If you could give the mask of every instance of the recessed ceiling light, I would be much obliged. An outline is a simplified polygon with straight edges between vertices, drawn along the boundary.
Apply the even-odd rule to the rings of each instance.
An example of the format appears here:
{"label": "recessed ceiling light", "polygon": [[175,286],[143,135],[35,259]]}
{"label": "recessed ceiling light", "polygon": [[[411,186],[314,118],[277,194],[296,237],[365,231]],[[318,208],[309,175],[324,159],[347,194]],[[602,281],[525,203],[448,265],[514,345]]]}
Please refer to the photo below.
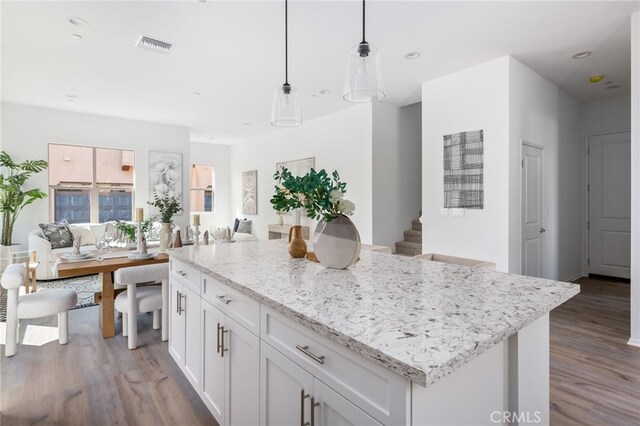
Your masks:
{"label": "recessed ceiling light", "polygon": [[88,26],[88,22],[83,19],[78,17],[68,17],[67,20],[68,23],[77,26]]}
{"label": "recessed ceiling light", "polygon": [[611,85],[606,87],[605,86],[605,90],[610,90],[617,89],[621,87],[621,85]]}
{"label": "recessed ceiling light", "polygon": [[202,94],[200,92],[194,91],[193,94],[197,96],[199,96]]}
{"label": "recessed ceiling light", "polygon": [[405,59],[409,59],[410,60],[419,58],[421,56],[419,52],[410,52],[404,55]]}
{"label": "recessed ceiling light", "polygon": [[613,83],[613,81],[607,81],[603,84],[606,85],[614,84]]}
{"label": "recessed ceiling light", "polygon": [[78,95],[69,93],[69,94],[64,95],[68,98],[73,99],[78,98]]}
{"label": "recessed ceiling light", "polygon": [[74,33],[70,35],[73,35],[71,36],[77,39],[81,39],[83,38],[82,35],[75,33]]}
{"label": "recessed ceiling light", "polygon": [[209,137],[210,140],[214,140],[215,138],[212,136]]}
{"label": "recessed ceiling light", "polygon": [[597,83],[603,80],[604,79],[604,75],[600,74],[595,74],[597,75],[593,75],[589,78],[589,82],[592,83]]}
{"label": "recessed ceiling light", "polygon": [[73,102],[71,103],[75,102],[75,99],[68,99],[67,98],[68,102]]}
{"label": "recessed ceiling light", "polygon": [[582,59],[587,57],[591,55],[593,53],[590,51],[585,51],[574,54],[572,57],[574,59]]}
{"label": "recessed ceiling light", "polygon": [[317,96],[316,94],[312,94],[311,97],[312,98],[314,99],[318,97]]}
{"label": "recessed ceiling light", "polygon": [[243,124],[246,126],[249,126],[253,123],[249,122],[244,122]]}
{"label": "recessed ceiling light", "polygon": [[325,95],[330,93],[332,92],[328,89],[321,89],[319,93],[323,95]]}

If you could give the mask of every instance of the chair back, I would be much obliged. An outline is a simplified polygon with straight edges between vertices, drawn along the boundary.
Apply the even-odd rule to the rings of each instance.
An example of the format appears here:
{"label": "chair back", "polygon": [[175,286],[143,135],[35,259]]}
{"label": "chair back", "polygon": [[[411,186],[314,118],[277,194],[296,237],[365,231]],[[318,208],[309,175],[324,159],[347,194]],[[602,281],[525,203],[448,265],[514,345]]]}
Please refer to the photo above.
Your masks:
{"label": "chair back", "polygon": [[168,280],[169,274],[169,263],[162,263],[160,264],[156,264],[136,266],[117,269],[114,274],[115,283],[121,285],[134,284],[163,281],[164,280]]}

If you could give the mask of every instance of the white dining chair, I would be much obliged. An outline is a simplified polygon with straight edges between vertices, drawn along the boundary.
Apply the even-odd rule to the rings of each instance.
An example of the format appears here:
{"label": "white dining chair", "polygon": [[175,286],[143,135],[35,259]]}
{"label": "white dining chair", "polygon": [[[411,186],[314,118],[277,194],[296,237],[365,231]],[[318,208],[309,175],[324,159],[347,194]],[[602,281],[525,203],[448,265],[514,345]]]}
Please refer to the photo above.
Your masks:
{"label": "white dining chair", "polygon": [[7,290],[5,353],[7,357],[15,355],[17,347],[17,340],[19,328],[19,320],[44,317],[58,314],[59,343],[65,345],[68,341],[68,311],[77,304],[77,293],[71,289],[56,289],[44,290],[34,293],[20,294],[20,288],[29,282],[28,265],[16,263],[7,266],[0,280],[0,284]]}
{"label": "white dining chair", "polygon": [[[118,269],[114,274],[114,285],[119,286],[127,285],[127,290],[116,296],[115,305],[116,310],[122,313],[122,324],[123,336],[128,337],[128,346],[131,350],[137,348],[137,314],[153,312],[153,329],[161,328],[161,341],[168,341],[168,284],[169,268],[168,263],[161,264],[143,265]],[[160,282],[161,286],[146,286],[138,288],[139,284],[149,283]]]}

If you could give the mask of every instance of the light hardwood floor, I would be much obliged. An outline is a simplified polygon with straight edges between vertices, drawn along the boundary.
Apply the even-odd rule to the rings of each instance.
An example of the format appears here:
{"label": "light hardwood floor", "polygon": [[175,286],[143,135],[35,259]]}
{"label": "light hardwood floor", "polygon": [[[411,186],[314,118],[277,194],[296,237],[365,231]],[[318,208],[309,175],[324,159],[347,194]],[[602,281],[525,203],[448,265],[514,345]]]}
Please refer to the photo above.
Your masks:
{"label": "light hardwood floor", "polygon": [[[61,346],[56,340],[41,346],[19,345],[16,356],[4,358],[4,344],[1,353],[1,391],[2,413],[0,419],[2,425],[117,425],[216,425],[214,419],[168,353],[166,342],[160,342],[160,330],[152,330],[152,315],[139,315],[139,349],[128,351],[126,338],[121,336],[120,319],[116,323],[116,338],[102,339],[97,325],[98,306],[70,311],[69,345]],[[35,326],[56,325],[56,316],[49,319],[24,321]]]}
{"label": "light hardwood floor", "polygon": [[640,425],[640,348],[627,345],[630,324],[629,283],[603,279],[584,278],[578,281],[581,286],[581,293],[553,311],[550,316],[551,354],[550,362],[551,406],[551,424],[556,425],[622,425],[626,426]]}
{"label": "light hardwood floor", "polygon": [[[160,342],[159,332],[151,329],[151,316],[141,316],[139,339],[140,349],[128,351],[125,339],[119,334],[114,338],[103,340],[97,328],[97,307],[70,311],[70,344],[62,347],[55,341],[39,346],[19,345],[17,355],[7,360],[1,350],[1,394],[2,412],[0,423],[4,425],[48,424],[73,425],[105,425],[118,424],[141,425],[175,424],[180,425],[216,425],[215,421],[168,354],[166,343]],[[629,284],[604,280],[582,279],[582,293],[551,313],[551,419],[553,425],[640,425],[640,349],[626,345],[629,329]],[[43,326],[55,324],[54,318],[47,320],[32,320],[30,324]],[[120,334],[120,321],[116,322],[116,332]]]}

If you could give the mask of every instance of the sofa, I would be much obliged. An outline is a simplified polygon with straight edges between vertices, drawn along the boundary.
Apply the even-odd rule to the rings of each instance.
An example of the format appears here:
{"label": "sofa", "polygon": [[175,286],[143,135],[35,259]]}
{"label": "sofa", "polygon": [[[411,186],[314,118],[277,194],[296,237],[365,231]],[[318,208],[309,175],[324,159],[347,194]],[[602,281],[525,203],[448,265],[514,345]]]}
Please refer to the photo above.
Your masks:
{"label": "sofa", "polygon": [[[38,227],[30,232],[28,236],[28,246],[30,251],[34,250],[36,253],[36,258],[40,263],[36,272],[36,280],[49,280],[58,278],[53,271],[53,267],[57,259],[59,254],[70,253],[73,251],[73,247],[69,247],[54,249],[51,248],[51,244],[44,236],[40,227]],[[105,230],[105,224],[85,223],[87,224],[73,224],[68,226],[75,238],[81,237],[81,252],[86,252],[95,250],[96,235],[99,236],[103,235]]]}

